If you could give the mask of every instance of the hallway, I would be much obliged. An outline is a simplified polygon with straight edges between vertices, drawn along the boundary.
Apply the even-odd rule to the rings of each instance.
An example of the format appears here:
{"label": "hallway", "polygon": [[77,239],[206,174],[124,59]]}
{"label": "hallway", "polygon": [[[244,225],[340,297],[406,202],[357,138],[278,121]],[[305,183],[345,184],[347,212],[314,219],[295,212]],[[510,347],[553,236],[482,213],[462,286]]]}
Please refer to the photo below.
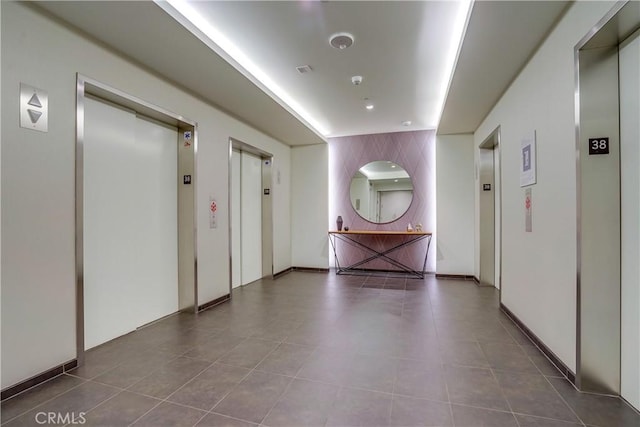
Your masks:
{"label": "hallway", "polygon": [[430,276],[423,280],[294,272],[275,280],[262,280],[234,291],[232,300],[195,316],[183,314],[170,317],[88,352],[84,366],[2,403],[2,426],[39,425],[49,411],[75,417],[76,424],[113,426],[247,426],[254,425],[277,426],[563,426],[582,425],[607,427],[640,425],[640,416],[620,399],[578,393],[498,308],[498,292],[493,288],[479,288],[472,281],[438,280]]}

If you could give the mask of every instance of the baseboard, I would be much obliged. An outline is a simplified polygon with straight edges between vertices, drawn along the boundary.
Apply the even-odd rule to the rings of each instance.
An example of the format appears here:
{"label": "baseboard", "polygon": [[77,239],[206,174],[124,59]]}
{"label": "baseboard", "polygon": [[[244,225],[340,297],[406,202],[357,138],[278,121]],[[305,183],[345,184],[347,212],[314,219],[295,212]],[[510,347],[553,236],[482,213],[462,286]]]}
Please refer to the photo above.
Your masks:
{"label": "baseboard", "polygon": [[442,274],[436,273],[435,275],[436,279],[453,280],[464,280],[475,281],[475,277],[473,275],[451,274]]}
{"label": "baseboard", "polygon": [[45,382],[64,373],[76,368],[78,365],[77,358],[65,363],[57,366],[37,375],[10,387],[8,387],[0,392],[0,400],[3,401],[8,399],[20,393]]}
{"label": "baseboard", "polygon": [[473,281],[477,284],[479,285],[480,283],[480,281],[478,277],[474,276],[473,277]]}
{"label": "baseboard", "polygon": [[293,267],[290,267],[286,269],[274,274],[272,278],[276,279],[285,275],[293,271]]}
{"label": "baseboard", "polygon": [[272,278],[277,279],[285,275],[294,271],[306,272],[321,273],[329,273],[330,269],[328,268],[305,267],[301,267],[293,266],[274,274]]}
{"label": "baseboard", "polygon": [[308,272],[321,273],[329,273],[329,268],[325,268],[305,267],[292,267],[293,272],[294,271]]}
{"label": "baseboard", "polygon": [[198,310],[196,311],[200,312],[230,300],[231,296],[232,295],[229,294],[222,296],[213,300],[198,306]]}
{"label": "baseboard", "polygon": [[500,310],[507,315],[518,327],[546,356],[565,377],[576,386],[576,380],[575,373],[570,370],[532,331],[512,312],[502,303],[500,303]]}
{"label": "baseboard", "polygon": [[339,271],[335,268],[329,269],[329,271],[333,270],[337,275],[352,276],[369,275],[374,276],[377,274],[381,274],[385,275],[390,274],[396,274],[400,277],[404,277],[418,280],[422,280],[428,276],[433,276],[435,272],[426,270],[422,272],[423,277],[418,277],[419,271],[417,271],[414,273],[407,271],[402,270],[382,269],[358,268],[351,268],[347,270]]}

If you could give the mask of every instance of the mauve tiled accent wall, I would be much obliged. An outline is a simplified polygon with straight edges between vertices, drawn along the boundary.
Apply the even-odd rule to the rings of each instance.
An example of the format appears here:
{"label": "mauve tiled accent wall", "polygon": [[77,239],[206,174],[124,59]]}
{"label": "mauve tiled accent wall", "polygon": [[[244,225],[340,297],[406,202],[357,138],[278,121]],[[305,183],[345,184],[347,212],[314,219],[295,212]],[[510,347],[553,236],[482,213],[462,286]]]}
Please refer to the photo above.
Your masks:
{"label": "mauve tiled accent wall", "polygon": [[[407,224],[422,223],[424,231],[434,232],[427,263],[426,271],[435,272],[436,237],[435,232],[436,221],[435,150],[435,130],[352,136],[335,138],[329,138],[329,230],[336,230],[336,216],[341,215],[346,226],[353,230],[382,230],[399,231],[406,230]],[[370,161],[389,160],[403,167],[411,176],[414,187],[413,201],[407,213],[392,223],[378,225],[365,220],[356,213],[350,202],[350,181],[357,170]],[[394,258],[418,270],[422,269],[426,244],[426,240],[415,245],[411,245],[393,254]],[[339,247],[340,263],[350,264],[362,258],[362,251],[341,244]],[[366,264],[361,268],[384,269],[394,269],[389,264],[377,262]],[[379,247],[386,246],[390,243],[374,239],[370,243]],[[333,265],[333,252],[329,256]]]}

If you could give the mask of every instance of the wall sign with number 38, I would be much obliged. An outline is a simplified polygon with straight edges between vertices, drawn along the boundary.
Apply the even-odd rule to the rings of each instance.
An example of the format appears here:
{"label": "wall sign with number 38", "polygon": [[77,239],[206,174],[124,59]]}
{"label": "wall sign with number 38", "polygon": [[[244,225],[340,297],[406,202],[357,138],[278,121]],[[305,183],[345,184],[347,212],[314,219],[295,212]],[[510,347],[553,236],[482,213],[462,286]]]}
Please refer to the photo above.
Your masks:
{"label": "wall sign with number 38", "polygon": [[601,138],[589,138],[588,143],[589,141],[589,155],[605,154],[609,154],[609,137],[603,137]]}

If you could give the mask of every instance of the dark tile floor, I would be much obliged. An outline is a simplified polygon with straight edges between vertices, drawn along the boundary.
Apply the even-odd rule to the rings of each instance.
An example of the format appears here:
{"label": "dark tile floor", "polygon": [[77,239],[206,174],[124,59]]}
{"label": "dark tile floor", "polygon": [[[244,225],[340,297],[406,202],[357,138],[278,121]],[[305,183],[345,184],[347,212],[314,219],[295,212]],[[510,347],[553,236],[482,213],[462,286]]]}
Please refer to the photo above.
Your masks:
{"label": "dark tile floor", "polygon": [[275,280],[262,280],[233,292],[233,300],[198,315],[178,314],[90,351],[82,367],[2,403],[2,426],[41,425],[45,412],[73,416],[77,424],[96,426],[357,426],[601,426],[640,426],[640,416],[620,399],[578,393],[512,323],[498,310],[498,293],[493,288],[480,288],[468,281],[372,277],[294,272]]}

